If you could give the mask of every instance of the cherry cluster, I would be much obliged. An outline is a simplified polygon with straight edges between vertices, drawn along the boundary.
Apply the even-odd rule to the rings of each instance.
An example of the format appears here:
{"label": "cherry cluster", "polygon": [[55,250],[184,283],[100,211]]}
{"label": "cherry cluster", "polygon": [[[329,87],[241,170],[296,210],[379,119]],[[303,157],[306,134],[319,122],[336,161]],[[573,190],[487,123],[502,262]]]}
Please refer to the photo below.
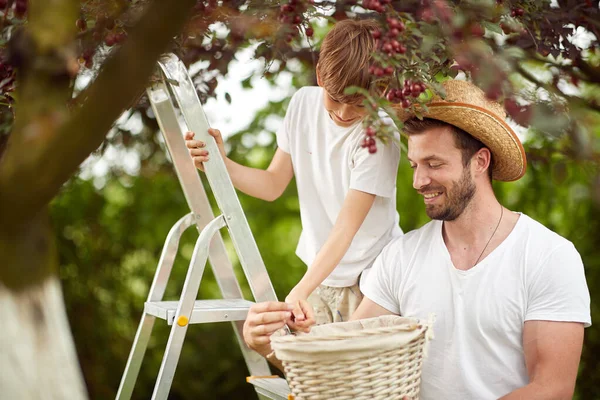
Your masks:
{"label": "cherry cluster", "polygon": [[404,23],[400,20],[389,16],[386,20],[388,29],[386,34],[379,30],[373,30],[372,35],[376,41],[378,50],[380,50],[385,53],[390,57],[392,57],[396,54],[405,54],[407,49],[405,45],[400,42],[400,36],[405,29]]}
{"label": "cherry cluster", "polygon": [[375,138],[377,131],[373,126],[370,126],[366,128],[365,133],[365,137],[361,143],[361,147],[366,148],[368,148],[369,154],[373,154],[377,152],[377,147],[376,143]]}
{"label": "cherry cluster", "polygon": [[[23,18],[27,11],[27,0],[15,0],[14,5],[14,15],[18,18]],[[0,10],[5,10],[10,3],[9,0],[0,0]]]}
{"label": "cherry cluster", "polygon": [[513,8],[510,13],[511,17],[519,17],[523,16],[525,12],[524,11],[522,8]]}
{"label": "cherry cluster", "polygon": [[412,82],[409,80],[405,80],[404,85],[402,89],[390,89],[386,96],[387,100],[394,103],[401,103],[403,108],[409,108],[412,103],[411,97],[416,98],[427,89],[426,85],[421,82]]}
{"label": "cherry cluster", "polygon": [[[286,28],[287,33],[284,40],[288,43],[292,42],[298,35],[300,28],[304,21],[304,13],[309,5],[313,4],[314,0],[290,0],[285,4],[281,4],[280,8],[279,20]],[[308,26],[305,29],[305,33],[307,37],[311,37],[314,35],[314,31],[312,27]]]}
{"label": "cherry cluster", "polygon": [[[27,11],[27,0],[15,0],[14,5],[14,15],[18,18],[23,18]],[[0,10],[5,10],[9,4],[9,0],[0,0]]]}
{"label": "cherry cluster", "polygon": [[87,32],[82,41],[82,46],[80,60],[88,68],[93,67],[93,57],[96,51],[97,45],[102,42],[107,46],[111,47],[121,43],[127,38],[127,33],[122,27],[118,26],[113,18],[106,16],[99,16],[96,20],[94,26],[91,31],[88,31],[88,23],[83,16],[76,20],[76,27],[83,33]]}
{"label": "cherry cluster", "polygon": [[379,13],[381,13],[385,12],[385,6],[391,3],[391,0],[363,0],[362,7],[366,9],[375,11]]}
{"label": "cherry cluster", "polygon": [[5,97],[8,102],[12,102],[12,97],[8,94],[14,91],[15,76],[15,72],[13,66],[9,64],[4,61],[0,61],[0,93]]}

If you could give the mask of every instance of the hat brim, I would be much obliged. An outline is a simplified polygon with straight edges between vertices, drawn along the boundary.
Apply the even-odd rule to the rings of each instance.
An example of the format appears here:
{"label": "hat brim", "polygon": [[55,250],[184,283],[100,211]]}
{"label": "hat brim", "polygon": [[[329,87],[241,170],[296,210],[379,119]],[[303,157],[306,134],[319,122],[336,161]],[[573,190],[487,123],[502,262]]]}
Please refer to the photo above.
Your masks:
{"label": "hat brim", "polygon": [[[470,104],[455,102],[434,102],[427,105],[429,111],[421,113],[423,117],[439,120],[455,126],[463,130],[482,142],[490,149],[493,159],[492,179],[500,181],[514,181],[519,179],[526,173],[527,163],[524,148],[513,130],[503,119],[486,109]],[[400,117],[404,121],[414,116],[405,113]]]}

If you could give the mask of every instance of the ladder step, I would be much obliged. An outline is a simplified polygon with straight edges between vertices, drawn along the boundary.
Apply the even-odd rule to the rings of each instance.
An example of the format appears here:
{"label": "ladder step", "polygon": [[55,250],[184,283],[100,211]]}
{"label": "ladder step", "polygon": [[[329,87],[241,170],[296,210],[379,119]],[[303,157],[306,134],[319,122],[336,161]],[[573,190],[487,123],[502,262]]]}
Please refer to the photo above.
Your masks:
{"label": "ladder step", "polygon": [[[245,320],[249,309],[254,303],[244,299],[218,299],[214,300],[196,300],[189,324],[209,323],[214,322],[237,321]],[[159,301],[155,302],[145,302],[145,313],[167,321],[168,325],[172,325],[175,318],[175,314],[179,303],[178,301]]]}
{"label": "ladder step", "polygon": [[283,400],[288,400],[288,396],[291,392],[289,388],[288,384],[286,380],[282,378],[257,378],[249,381],[255,388],[256,392],[270,399]]}

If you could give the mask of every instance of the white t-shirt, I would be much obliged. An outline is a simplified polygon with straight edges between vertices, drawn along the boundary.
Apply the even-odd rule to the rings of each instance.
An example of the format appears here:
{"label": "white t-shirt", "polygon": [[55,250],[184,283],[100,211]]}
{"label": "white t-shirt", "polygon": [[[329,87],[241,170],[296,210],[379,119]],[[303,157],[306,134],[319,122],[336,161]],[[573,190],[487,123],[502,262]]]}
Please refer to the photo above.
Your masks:
{"label": "white t-shirt", "polygon": [[339,127],[332,121],[323,104],[323,90],[319,87],[305,87],[296,92],[290,102],[282,127],[277,133],[277,143],[280,149],[291,155],[298,191],[302,229],[296,253],[306,265],[310,266],[331,232],[349,189],[353,189],[377,195],[375,202],[351,244],[347,252],[333,272],[323,281],[324,285],[339,287],[353,286],[364,269],[370,267],[375,258],[392,238],[402,234],[399,224],[399,216],[396,210],[396,179],[400,153],[397,143],[377,143],[377,153],[371,154],[359,145],[364,137],[364,130],[360,122],[348,127]]}
{"label": "white t-shirt", "polygon": [[377,259],[362,290],[366,297],[390,311],[403,316],[425,318],[435,312],[434,336],[422,372],[421,400],[451,399],[476,400],[496,399],[528,383],[529,379],[523,354],[522,335],[525,320],[542,320],[580,322],[587,326],[591,325],[589,293],[580,256],[572,243],[522,213],[516,225],[504,241],[476,266],[465,272],[454,267],[442,237],[442,221],[434,221],[391,242]]}

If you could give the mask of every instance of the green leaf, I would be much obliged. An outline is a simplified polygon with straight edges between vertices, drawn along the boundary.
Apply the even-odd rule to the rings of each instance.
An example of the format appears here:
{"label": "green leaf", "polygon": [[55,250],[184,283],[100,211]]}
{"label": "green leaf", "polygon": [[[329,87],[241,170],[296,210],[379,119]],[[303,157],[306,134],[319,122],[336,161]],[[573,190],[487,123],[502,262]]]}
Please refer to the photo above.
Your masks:
{"label": "green leaf", "polygon": [[489,21],[482,21],[481,23],[482,25],[485,29],[498,34],[503,34],[503,32],[499,24],[496,24]]}
{"label": "green leaf", "polygon": [[249,89],[253,87],[251,81],[253,75],[252,75],[247,78],[241,81],[241,84],[242,88],[247,89]]}

